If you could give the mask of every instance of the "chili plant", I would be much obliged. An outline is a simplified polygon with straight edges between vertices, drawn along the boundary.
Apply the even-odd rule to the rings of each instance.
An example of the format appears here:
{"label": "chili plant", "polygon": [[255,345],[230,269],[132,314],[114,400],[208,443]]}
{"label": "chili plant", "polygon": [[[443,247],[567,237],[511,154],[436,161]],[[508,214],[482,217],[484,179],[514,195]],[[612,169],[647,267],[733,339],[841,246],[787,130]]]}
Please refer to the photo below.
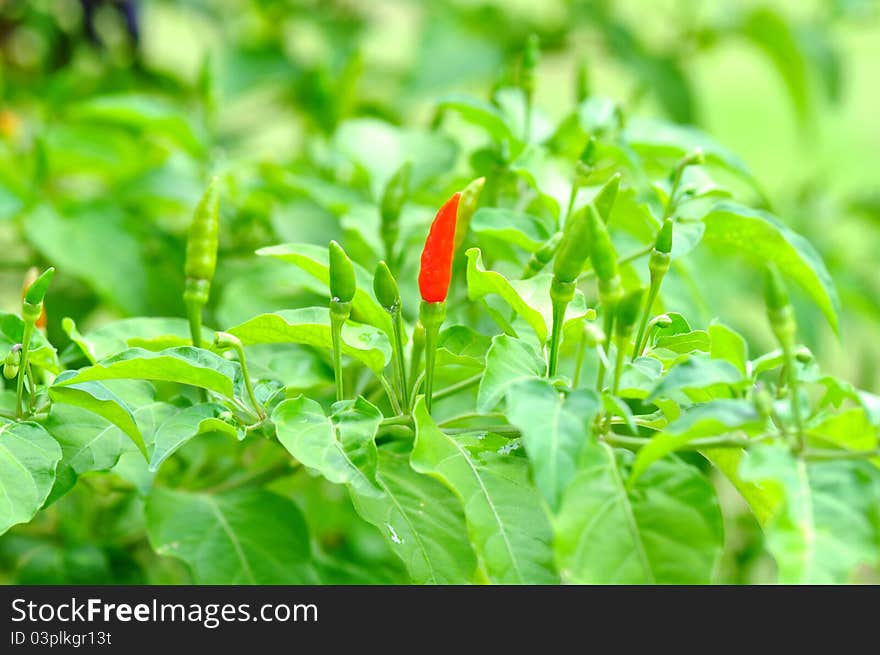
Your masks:
{"label": "chili plant", "polygon": [[[81,334],[72,320],[63,323],[73,345],[59,354],[36,326],[52,268],[28,286],[20,316],[2,316],[6,379],[0,433],[0,531],[42,517],[83,479],[92,494],[128,503],[155,554],[180,560],[196,583],[412,582],[417,583],[705,583],[720,580],[729,506],[722,507],[718,490],[732,489],[754,518],[782,583],[826,583],[851,581],[880,565],[880,398],[821,372],[807,345],[800,343],[790,286],[798,303],[814,302],[835,329],[838,301],[824,264],[811,245],[762,208],[756,183],[736,157],[694,129],[626,117],[614,102],[590,96],[554,126],[542,112],[530,83],[497,89],[490,103],[460,96],[442,99],[430,139],[453,139],[463,120],[483,135],[468,168],[426,176],[423,151],[403,150],[399,162],[371,170],[369,184],[355,188],[366,220],[348,223],[342,242],[277,244],[257,250],[258,257],[289,265],[276,281],[294,281],[312,302],[258,314],[233,326],[202,318],[217,263],[218,213],[230,198],[228,176],[213,181],[195,210],[185,265],[187,317],[123,319]],[[764,317],[776,347],[759,355],[728,322],[692,311],[699,280],[687,262],[696,248],[743,261],[741,284],[765,289]],[[316,203],[327,202],[327,186],[313,187]]]}

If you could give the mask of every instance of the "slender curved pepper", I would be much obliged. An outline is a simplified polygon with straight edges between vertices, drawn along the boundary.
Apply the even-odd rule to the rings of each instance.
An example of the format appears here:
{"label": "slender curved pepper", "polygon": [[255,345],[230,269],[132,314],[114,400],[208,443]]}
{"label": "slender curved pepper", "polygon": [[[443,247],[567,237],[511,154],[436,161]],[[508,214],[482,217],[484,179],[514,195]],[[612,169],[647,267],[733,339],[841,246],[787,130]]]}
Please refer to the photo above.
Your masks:
{"label": "slender curved pepper", "polygon": [[338,242],[332,240],[329,244],[329,286],[332,299],[341,303],[348,303],[353,300],[357,287],[353,263]]}
{"label": "slender curved pepper", "polygon": [[423,301],[430,303],[445,301],[451,279],[451,271],[454,248],[457,215],[461,194],[456,192],[440,209],[432,222],[421,257],[421,266],[418,278],[420,293]]}
{"label": "slender curved pepper", "polygon": [[386,258],[390,261],[394,262],[394,249],[399,236],[399,219],[410,192],[410,183],[412,168],[411,162],[407,161],[399,168],[386,184],[380,203],[381,232]]}
{"label": "slender curved pepper", "polygon": [[55,267],[50,267],[37,277],[28,287],[25,293],[24,301],[32,305],[37,305],[43,302],[50,283],[55,273]]}
{"label": "slender curved pepper", "polygon": [[[599,300],[604,312],[604,331],[606,335],[606,341],[605,346],[607,350],[613,332],[613,328],[616,316],[616,307],[623,294],[617,259],[617,254],[613,246],[607,227],[595,207],[591,204],[588,209],[590,259],[597,277]],[[601,361],[597,373],[597,388],[601,390],[605,375],[605,368]]]}
{"label": "slender curved pepper", "polygon": [[[55,269],[53,268],[48,269],[41,276],[37,267],[33,267],[28,270],[24,280],[22,291],[22,301],[26,301],[29,294],[32,298],[31,305],[40,305],[40,313],[35,322],[35,327],[39,329],[45,329],[47,322],[47,318],[44,300],[46,289],[40,290],[39,286],[44,285],[47,287],[53,276]],[[39,297],[39,301],[33,302],[37,297]],[[41,285],[36,285],[39,280]]]}
{"label": "slender curved pepper", "polygon": [[484,187],[486,181],[486,177],[480,177],[469,183],[461,193],[461,195],[458,206],[453,250],[455,251],[459,249],[464,241],[472,218],[477,208],[480,195]]}
{"label": "slender curved pepper", "polygon": [[189,318],[192,339],[195,346],[200,348],[201,342],[202,308],[207,304],[210,293],[210,287],[216,268],[219,233],[219,221],[218,178],[214,177],[195,209],[189,231],[186,250],[185,268],[186,282],[183,296]]}
{"label": "slender curved pepper", "polygon": [[605,224],[609,222],[615,201],[618,194],[621,177],[621,173],[615,173],[600,189],[591,201]]}

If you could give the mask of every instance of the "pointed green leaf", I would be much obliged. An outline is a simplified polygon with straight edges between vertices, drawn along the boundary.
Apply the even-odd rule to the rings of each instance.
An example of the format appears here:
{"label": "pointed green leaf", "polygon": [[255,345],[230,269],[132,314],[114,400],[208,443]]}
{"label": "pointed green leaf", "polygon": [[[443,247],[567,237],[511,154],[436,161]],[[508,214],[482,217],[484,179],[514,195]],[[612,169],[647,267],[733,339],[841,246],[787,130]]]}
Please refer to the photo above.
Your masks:
{"label": "pointed green leaf", "polygon": [[0,421],[0,535],[14,525],[30,521],[41,507],[49,494],[54,483],[56,467],[62,455],[60,446],[42,426],[31,422],[13,423]]}
{"label": "pointed green leaf", "polygon": [[361,495],[377,496],[382,493],[375,480],[377,452],[374,440],[382,418],[381,411],[362,398],[334,403],[330,418],[326,416],[321,405],[303,395],[281,402],[272,413],[272,420],[276,425],[279,442],[302,464],[317,471],[331,482],[350,485]]}
{"label": "pointed green leaf", "polygon": [[552,510],[558,509],[562,494],[577,471],[577,464],[582,448],[593,436],[593,422],[600,406],[600,399],[594,391],[586,389],[576,390],[567,395],[562,394],[546,379],[537,378],[518,382],[510,386],[506,393],[509,421],[522,431],[522,442],[531,464],[536,484]]}
{"label": "pointed green leaf", "polygon": [[485,234],[505,242],[510,243],[529,252],[533,252],[539,249],[552,235],[556,229],[552,219],[538,216],[505,208],[482,207],[473,215],[470,226],[470,231],[479,235]]}
{"label": "pointed green leaf", "polygon": [[491,435],[447,436],[436,426],[425,408],[424,399],[420,399],[415,407],[416,437],[411,464],[419,472],[435,476],[457,494],[462,502],[470,536],[480,562],[490,580],[502,584],[552,584],[559,580],[553,568],[550,544],[552,533],[546,516],[541,507],[539,492],[528,482],[527,462],[506,452],[507,440]]}
{"label": "pointed green leaf", "polygon": [[486,371],[480,382],[477,400],[478,411],[485,412],[494,409],[504,397],[510,387],[518,382],[543,376],[546,369],[546,363],[543,357],[525,341],[504,335],[496,335],[486,355]]}
{"label": "pointed green leaf", "polygon": [[744,381],[742,375],[735,366],[724,360],[717,360],[704,357],[691,357],[672,368],[660,381],[648,398],[649,402],[655,398],[666,397],[677,391],[710,391],[714,388],[728,386],[741,386]]}
{"label": "pointed green leaf", "polygon": [[676,459],[663,460],[647,471],[635,486],[628,490],[624,482],[625,474],[610,447],[605,444],[591,443],[586,448],[579,472],[567,490],[555,522],[555,550],[563,581],[578,584],[707,584],[711,581],[721,556],[724,539],[722,516],[712,484],[696,469]]}
{"label": "pointed green leaf", "polygon": [[312,566],[308,530],[300,509],[286,498],[262,489],[240,490],[217,494],[197,493],[170,490],[156,487],[148,497],[145,510],[148,536],[152,547],[158,554],[174,557],[183,561],[190,567],[195,584],[248,584],[317,584],[317,576]]}

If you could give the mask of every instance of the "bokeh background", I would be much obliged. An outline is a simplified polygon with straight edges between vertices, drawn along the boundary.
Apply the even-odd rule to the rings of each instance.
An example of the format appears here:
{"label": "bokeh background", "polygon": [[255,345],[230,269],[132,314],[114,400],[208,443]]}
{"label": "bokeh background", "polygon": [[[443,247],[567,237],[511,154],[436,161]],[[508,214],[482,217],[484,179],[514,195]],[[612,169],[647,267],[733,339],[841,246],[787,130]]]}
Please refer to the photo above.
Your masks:
{"label": "bokeh background", "polygon": [[[48,299],[50,339],[61,348],[68,341],[60,320],[69,315],[84,330],[121,316],[182,314],[182,267],[186,228],[209,175],[222,172],[231,181],[224,196],[221,259],[211,316],[216,325],[231,325],[259,311],[286,306],[297,283],[253,256],[254,249],[284,241],[324,241],[341,233],[340,217],[315,203],[301,180],[334,176],[331,145],[351,118],[366,116],[426,130],[433,124],[437,99],[457,90],[484,98],[508,76],[528,34],[538,34],[543,52],[536,79],[536,102],[555,120],[567,115],[584,94],[614,98],[627,112],[697,125],[741,158],[761,183],[768,207],[817,246],[835,279],[842,304],[840,336],[833,334],[816,309],[797,297],[802,340],[812,348],[823,368],[875,393],[880,391],[880,131],[877,65],[880,60],[880,3],[875,0],[594,0],[411,0],[0,0],[0,311],[17,311],[26,269],[51,263],[60,269]],[[694,255],[697,324],[716,316],[748,335],[758,350],[771,346],[753,272],[699,250]],[[750,523],[734,556],[746,560],[757,546]],[[731,564],[728,580],[761,580],[760,572]],[[466,170],[468,162],[460,155],[452,165]]]}

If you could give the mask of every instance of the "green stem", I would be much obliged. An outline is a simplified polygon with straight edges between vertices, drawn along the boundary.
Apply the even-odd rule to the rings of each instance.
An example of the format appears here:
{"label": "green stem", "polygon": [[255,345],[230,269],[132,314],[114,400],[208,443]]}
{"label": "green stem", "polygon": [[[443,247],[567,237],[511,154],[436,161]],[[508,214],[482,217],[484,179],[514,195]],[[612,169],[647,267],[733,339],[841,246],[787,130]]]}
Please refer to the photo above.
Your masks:
{"label": "green stem", "polygon": [[[692,451],[713,448],[746,448],[752,440],[747,437],[741,437],[730,435],[716,436],[696,439],[681,446],[678,450]],[[604,436],[604,440],[611,445],[631,450],[637,450],[649,444],[654,439],[650,438],[626,436],[614,433],[610,433]]]}
{"label": "green stem", "polygon": [[379,374],[377,377],[386,394],[393,409],[398,415],[402,415],[403,413],[395,391],[384,375]]}
{"label": "green stem", "polygon": [[501,413],[483,413],[475,412],[473,413],[467,413],[451,417],[437,423],[438,427],[447,426],[454,423],[471,420],[482,418],[505,418],[505,415]]}
{"label": "green stem", "polygon": [[266,415],[262,406],[258,401],[255,392],[248,370],[246,358],[244,350],[241,344],[237,343],[232,346],[235,351],[238,358],[248,396],[253,408],[257,413],[259,420],[265,419]]}
{"label": "green stem", "polygon": [[880,457],[880,449],[876,449],[865,451],[826,449],[808,449],[803,452],[804,458],[814,461],[842,460],[861,459],[867,459],[876,457]]}
{"label": "green stem", "polygon": [[394,352],[393,354],[402,403],[403,407],[409,407],[409,392],[406,375],[404,359],[403,340],[403,327],[402,318],[398,310],[392,318],[394,342]]}
{"label": "green stem", "polygon": [[201,346],[202,322],[202,305],[195,301],[189,299],[186,303],[187,316],[189,323],[193,345],[199,349]]}
{"label": "green stem", "polygon": [[[618,265],[621,266],[630,263],[643,257],[650,254],[653,248],[653,244],[618,259]],[[581,280],[589,279],[596,276],[595,270],[592,269],[585,272],[578,278]]]}
{"label": "green stem", "polygon": [[795,358],[792,345],[791,340],[787,340],[783,345],[787,381],[791,398],[791,408],[798,439],[797,450],[802,453],[806,450],[806,436],[804,430],[801,405],[798,390],[798,385],[797,372],[795,368]]}
{"label": "green stem", "polygon": [[480,383],[485,373],[481,373],[449,386],[435,393],[434,398],[438,400],[452,395]]}
{"label": "green stem", "polygon": [[[16,413],[18,418],[22,418],[24,413],[24,407],[22,403],[24,386],[24,379],[27,373],[29,361],[29,348],[36,322],[25,317],[24,324],[22,342],[21,359],[16,389]],[[31,393],[35,392],[32,388]]]}
{"label": "green stem", "polygon": [[336,400],[340,401],[344,399],[344,386],[342,374],[341,330],[346,319],[336,315],[331,310],[331,333],[333,356],[333,365],[335,380]]}
{"label": "green stem", "polygon": [[381,421],[380,426],[384,427],[388,426],[399,425],[411,426],[413,422],[411,415],[398,415],[398,416],[386,418]]}
{"label": "green stem", "polygon": [[439,326],[435,327],[426,327],[425,366],[425,395],[426,409],[430,415],[432,407],[432,400],[434,376],[434,370],[436,355],[436,343],[439,330]]}
{"label": "green stem", "polygon": [[35,375],[31,364],[29,361],[27,368],[27,372],[29,388],[28,414],[32,415],[34,414],[36,406],[36,400],[37,396],[36,391],[37,388]]}
{"label": "green stem", "polygon": [[516,436],[520,435],[520,430],[514,426],[506,425],[497,425],[493,426],[480,426],[460,428],[446,428],[442,431],[449,435],[466,434],[476,432],[490,432],[501,435],[509,435]]}
{"label": "green stem", "polygon": [[624,336],[618,336],[616,344],[617,348],[614,373],[613,377],[612,394],[615,395],[618,393],[619,385],[625,358],[625,347],[628,342],[628,337]]}
{"label": "green stem", "polygon": [[413,387],[413,391],[411,395],[411,404],[408,410],[412,411],[415,399],[417,397],[422,384],[425,379],[426,375],[424,370],[419,373],[414,382]]}
{"label": "green stem", "polygon": [[650,287],[639,325],[631,358],[633,360],[641,354],[644,348],[644,344],[647,334],[647,327],[653,305],[659,292],[660,284],[660,280],[652,276]]}

